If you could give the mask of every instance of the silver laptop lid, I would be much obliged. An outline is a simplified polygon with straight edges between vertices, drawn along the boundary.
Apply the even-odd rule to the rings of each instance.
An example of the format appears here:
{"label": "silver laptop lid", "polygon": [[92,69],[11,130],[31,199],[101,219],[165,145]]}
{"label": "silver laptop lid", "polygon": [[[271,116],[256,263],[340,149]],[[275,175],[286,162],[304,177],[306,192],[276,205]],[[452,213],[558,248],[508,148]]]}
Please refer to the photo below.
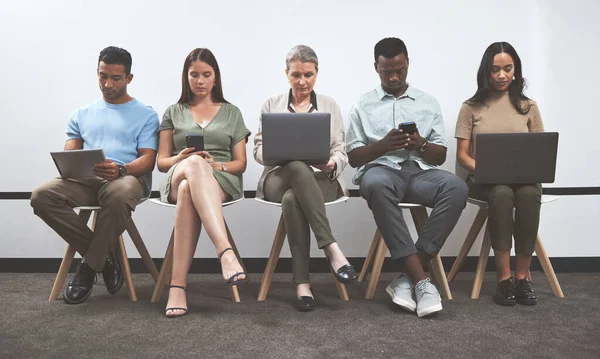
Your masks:
{"label": "silver laptop lid", "polygon": [[330,155],[330,127],[331,117],[330,113],[318,112],[310,113],[266,113],[262,115],[263,149],[263,160],[266,165],[281,165],[287,162],[296,160],[303,161],[309,164],[320,164],[328,162]]}

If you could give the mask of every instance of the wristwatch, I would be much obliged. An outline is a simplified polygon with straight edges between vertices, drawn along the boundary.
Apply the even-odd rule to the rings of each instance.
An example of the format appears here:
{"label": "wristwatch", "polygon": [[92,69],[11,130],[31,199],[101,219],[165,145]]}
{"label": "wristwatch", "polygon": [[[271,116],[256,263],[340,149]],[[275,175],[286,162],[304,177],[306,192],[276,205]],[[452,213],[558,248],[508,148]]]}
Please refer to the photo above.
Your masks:
{"label": "wristwatch", "polygon": [[118,177],[122,177],[125,176],[127,171],[125,166],[121,165],[118,165]]}
{"label": "wristwatch", "polygon": [[227,165],[226,167],[225,163],[221,162],[220,163],[222,167],[222,171],[225,172],[227,172]]}
{"label": "wristwatch", "polygon": [[426,150],[428,146],[428,144],[429,144],[427,140],[425,140],[424,144],[420,147],[419,151],[420,153],[424,153]]}

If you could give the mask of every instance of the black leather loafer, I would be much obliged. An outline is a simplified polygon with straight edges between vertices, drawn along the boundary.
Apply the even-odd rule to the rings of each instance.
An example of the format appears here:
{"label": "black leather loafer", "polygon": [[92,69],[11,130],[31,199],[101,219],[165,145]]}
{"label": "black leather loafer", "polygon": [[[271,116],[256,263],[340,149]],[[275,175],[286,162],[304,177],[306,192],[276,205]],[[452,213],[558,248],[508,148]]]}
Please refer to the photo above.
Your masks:
{"label": "black leather loafer", "polygon": [[314,310],[316,308],[315,301],[313,297],[305,296],[298,296],[296,300],[294,305],[297,310],[301,312],[305,312]]}
{"label": "black leather loafer", "polygon": [[108,292],[111,294],[116,294],[122,287],[124,283],[124,279],[123,275],[118,259],[114,251],[109,251],[102,273],[103,279]]}
{"label": "black leather loafer", "polygon": [[515,293],[515,287],[511,277],[507,279],[499,282],[498,282],[495,295],[494,296],[494,302],[500,305],[508,306],[512,306],[517,304]]}
{"label": "black leather loafer", "polygon": [[528,305],[533,305],[537,304],[537,297],[532,287],[532,283],[526,278],[519,280],[515,279],[515,292],[516,300],[519,304]]}
{"label": "black leather loafer", "polygon": [[92,269],[91,269],[87,263],[80,263],[73,278],[68,284],[64,292],[64,301],[68,304],[79,304],[88,299],[91,294],[96,277],[96,272]]}
{"label": "black leather loafer", "polygon": [[335,274],[335,276],[339,282],[344,284],[348,284],[356,280],[357,280],[357,274],[355,268],[350,264],[346,264],[341,267],[336,271],[334,271],[331,265],[331,263],[329,263],[330,270]]}

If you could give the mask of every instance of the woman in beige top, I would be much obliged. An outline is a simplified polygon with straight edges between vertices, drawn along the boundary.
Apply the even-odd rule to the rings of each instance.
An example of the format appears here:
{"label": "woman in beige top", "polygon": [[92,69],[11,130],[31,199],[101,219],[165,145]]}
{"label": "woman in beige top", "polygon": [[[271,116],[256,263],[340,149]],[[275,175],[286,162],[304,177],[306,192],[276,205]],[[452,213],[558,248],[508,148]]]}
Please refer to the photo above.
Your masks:
{"label": "woman in beige top", "polygon": [[[339,106],[329,97],[317,94],[313,90],[318,72],[318,60],[314,51],[308,46],[298,45],[289,52],[286,59],[286,73],[291,89],[283,94],[271,98],[262,105],[261,113],[303,112],[307,113],[317,111],[331,113],[331,137],[330,158],[328,163],[312,166],[300,161],[293,161],[281,166],[266,166],[258,183],[257,196],[273,202],[281,203],[284,221],[286,226],[291,253],[294,279],[296,286],[297,299],[295,305],[297,310],[306,311],[314,309],[314,299],[309,282],[310,238],[309,226],[314,232],[319,248],[323,249],[338,280],[343,283],[349,283],[357,278],[356,272],[344,256],[334,238],[325,211],[325,203],[347,194],[343,179],[339,176],[347,164],[347,156],[345,152],[345,136],[344,127]],[[261,118],[259,128],[254,140],[254,156],[258,163],[263,164]]]}
{"label": "woman in beige top", "polygon": [[[457,157],[459,164],[470,172],[467,181],[470,197],[487,201],[489,205],[489,228],[492,246],[494,250],[498,284],[494,298],[495,302],[501,305],[513,305],[517,303],[528,305],[537,304],[537,298],[530,281],[529,270],[538,230],[542,189],[540,184],[520,185],[513,184],[497,185],[479,185],[474,175],[475,169],[476,135],[483,133],[544,132],[543,125],[537,103],[523,95],[525,83],[522,73],[521,61],[514,48],[506,42],[495,42],[487,48],[482,58],[477,77],[478,89],[474,96],[463,103],[458,118],[455,136],[458,142]],[[516,261],[515,277],[511,277],[510,256],[513,234],[515,243]]]}
{"label": "woman in beige top", "polygon": [[[177,317],[187,313],[187,303],[185,293],[187,276],[203,224],[214,245],[222,266],[223,277],[230,286],[246,281],[246,275],[231,248],[222,214],[222,202],[243,197],[242,174],[246,168],[246,142],[250,133],[244,124],[240,110],[224,99],[220,72],[216,59],[209,49],[197,48],[186,57],[182,74],[182,93],[179,101],[166,110],[159,129],[160,133],[157,167],[162,172],[167,172],[167,176],[160,189],[162,202],[176,203],[174,234],[173,267],[166,313],[167,317]],[[186,136],[190,134],[204,136],[204,151],[186,147]]]}

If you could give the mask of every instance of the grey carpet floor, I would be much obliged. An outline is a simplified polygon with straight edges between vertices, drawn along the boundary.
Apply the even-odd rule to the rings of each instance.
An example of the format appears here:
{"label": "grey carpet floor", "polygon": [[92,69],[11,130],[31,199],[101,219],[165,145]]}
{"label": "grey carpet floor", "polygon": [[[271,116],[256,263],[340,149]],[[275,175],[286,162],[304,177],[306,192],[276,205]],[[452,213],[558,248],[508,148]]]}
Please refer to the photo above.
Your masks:
{"label": "grey carpet floor", "polygon": [[600,273],[558,274],[566,298],[554,298],[543,273],[535,272],[533,278],[540,301],[537,306],[500,307],[491,301],[495,286],[493,273],[486,273],[480,300],[469,299],[473,273],[461,273],[451,285],[454,301],[444,301],[444,311],[431,319],[420,319],[395,307],[383,289],[394,274],[383,273],[374,300],[364,300],[366,282],[348,286],[350,302],[339,302],[331,274],[314,274],[312,286],[319,305],[316,311],[298,314],[291,306],[294,290],[290,274],[276,274],[267,301],[256,302],[260,275],[250,275],[251,282],[240,287],[242,303],[231,303],[228,289],[218,275],[190,275],[188,295],[189,315],[176,319],[165,319],[166,290],[159,305],[149,303],[153,282],[148,274],[133,275],[139,302],[129,302],[126,289],[113,296],[107,294],[100,277],[91,298],[82,305],[66,305],[61,301],[47,302],[54,274],[20,274],[0,273],[0,358],[50,357],[55,358],[162,358],[175,357],[218,358],[393,358],[408,357],[431,358],[513,358],[536,357],[565,358],[600,358]]}

